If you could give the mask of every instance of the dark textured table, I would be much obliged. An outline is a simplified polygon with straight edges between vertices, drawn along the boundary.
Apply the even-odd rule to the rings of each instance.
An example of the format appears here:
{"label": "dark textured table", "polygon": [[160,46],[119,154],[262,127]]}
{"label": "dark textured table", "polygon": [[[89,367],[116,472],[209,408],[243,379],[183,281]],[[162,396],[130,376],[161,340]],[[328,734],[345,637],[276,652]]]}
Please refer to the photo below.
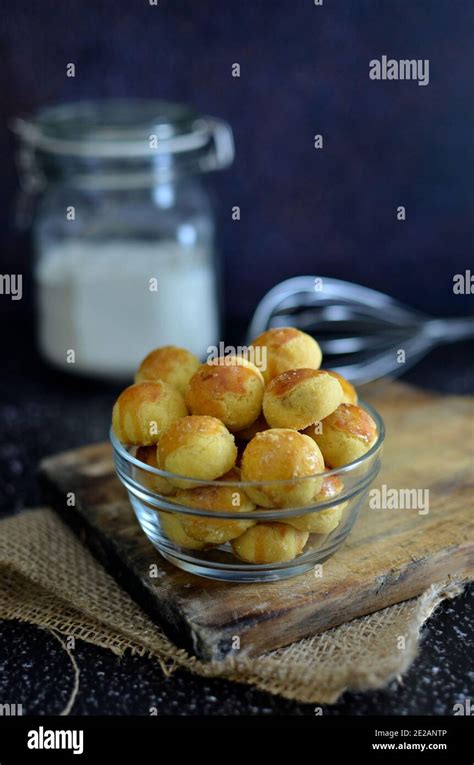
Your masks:
{"label": "dark textured table", "polygon": [[[3,331],[2,372],[0,380],[0,512],[4,515],[41,504],[42,500],[37,478],[38,461],[46,455],[104,439],[107,433],[111,407],[118,389],[97,383],[64,375],[44,366],[33,349],[32,321],[14,322],[12,332]],[[181,671],[165,678],[157,664],[145,658],[127,656],[120,659],[108,651],[77,641],[74,655],[80,671],[80,689],[72,711],[77,714],[148,715],[151,707],[157,707],[158,714],[207,715],[314,715],[314,705],[304,705],[271,696],[249,687],[220,680],[203,679]],[[460,597],[441,605],[424,630],[420,655],[400,685],[394,682],[386,690],[368,693],[347,693],[339,704],[323,708],[326,715],[400,714],[452,714],[454,704],[474,695],[473,637],[474,617],[473,586]],[[57,714],[64,708],[73,686],[74,673],[68,657],[54,636],[37,627],[6,621],[0,623],[0,702],[22,703],[24,714]],[[441,391],[461,394],[474,393],[473,345],[457,345],[435,351],[403,379]],[[4,314],[3,328],[10,325]]]}

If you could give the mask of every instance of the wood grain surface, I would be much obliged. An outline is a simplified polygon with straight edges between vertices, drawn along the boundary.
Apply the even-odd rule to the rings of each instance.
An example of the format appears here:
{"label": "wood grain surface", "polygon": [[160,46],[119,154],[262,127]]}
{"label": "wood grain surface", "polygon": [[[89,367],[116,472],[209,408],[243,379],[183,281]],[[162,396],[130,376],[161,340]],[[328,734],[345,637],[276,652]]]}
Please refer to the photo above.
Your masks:
{"label": "wood grain surface", "polygon": [[[114,472],[111,449],[105,442],[47,458],[40,466],[47,494],[53,505],[88,544],[101,562],[162,627],[175,642],[205,660],[218,659],[232,651],[232,637],[240,637],[240,651],[259,654],[419,594],[431,584],[452,577],[474,578],[474,397],[442,396],[396,382],[386,382],[366,387],[363,397],[377,408],[385,420],[387,432],[382,469],[373,487],[429,490],[429,513],[421,513],[414,509],[363,509],[349,539],[333,557],[324,563],[324,576],[317,579],[312,572],[281,582],[261,584],[231,584],[202,579],[182,571],[165,561],[141,532],[125,493]],[[65,495],[74,490],[77,506],[68,508]],[[149,578],[149,568],[151,563],[158,565],[159,577]]]}

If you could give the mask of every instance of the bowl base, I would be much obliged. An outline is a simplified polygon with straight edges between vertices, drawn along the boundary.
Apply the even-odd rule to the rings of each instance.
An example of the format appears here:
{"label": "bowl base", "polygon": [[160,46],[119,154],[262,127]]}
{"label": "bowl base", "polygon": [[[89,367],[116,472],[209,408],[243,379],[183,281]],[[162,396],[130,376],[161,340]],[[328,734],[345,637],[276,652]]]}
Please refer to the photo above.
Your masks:
{"label": "bowl base", "polygon": [[274,564],[267,569],[260,567],[258,571],[252,570],[221,569],[214,567],[208,562],[204,565],[179,558],[168,551],[165,551],[157,547],[160,554],[168,561],[179,568],[195,575],[214,580],[238,583],[256,583],[273,582],[294,577],[302,574],[314,569],[314,561],[307,561],[299,565],[295,565],[288,567],[275,568]]}
{"label": "bowl base", "polygon": [[131,503],[141,527],[150,541],[163,558],[181,570],[212,580],[240,583],[258,583],[273,582],[292,578],[313,570],[315,576],[321,576],[321,572],[315,568],[330,558],[346,539],[356,519],[361,499],[360,497],[350,516],[328,535],[312,534],[306,548],[299,557],[279,563],[257,564],[246,563],[236,558],[230,544],[226,543],[208,550],[194,550],[180,546],[168,538],[163,532],[159,518],[159,513],[153,508],[147,506],[129,493]]}

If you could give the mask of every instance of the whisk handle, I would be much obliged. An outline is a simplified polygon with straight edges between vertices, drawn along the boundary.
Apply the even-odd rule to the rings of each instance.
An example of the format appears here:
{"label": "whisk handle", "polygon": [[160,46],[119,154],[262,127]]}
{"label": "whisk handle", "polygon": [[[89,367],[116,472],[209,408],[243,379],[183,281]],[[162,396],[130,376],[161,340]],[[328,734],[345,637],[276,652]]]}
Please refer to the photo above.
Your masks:
{"label": "whisk handle", "polygon": [[443,343],[448,343],[474,337],[474,317],[465,317],[461,318],[433,319],[426,322],[423,329],[424,334],[434,342]]}

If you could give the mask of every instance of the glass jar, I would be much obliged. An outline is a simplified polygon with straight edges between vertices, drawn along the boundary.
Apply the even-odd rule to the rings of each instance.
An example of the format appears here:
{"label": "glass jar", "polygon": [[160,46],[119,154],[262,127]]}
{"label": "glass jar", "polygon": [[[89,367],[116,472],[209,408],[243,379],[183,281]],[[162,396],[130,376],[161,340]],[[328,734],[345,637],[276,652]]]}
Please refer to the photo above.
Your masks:
{"label": "glass jar", "polygon": [[17,120],[16,131],[22,138],[20,161],[25,197],[38,196],[33,226],[38,313],[39,342],[44,358],[65,370],[115,380],[130,379],[142,358],[154,347],[171,344],[187,348],[202,358],[219,339],[219,315],[214,212],[200,174],[230,165],[234,155],[231,127],[221,121],[199,116],[188,107],[156,101],[113,101],[67,104],[42,110],[32,121]]}

